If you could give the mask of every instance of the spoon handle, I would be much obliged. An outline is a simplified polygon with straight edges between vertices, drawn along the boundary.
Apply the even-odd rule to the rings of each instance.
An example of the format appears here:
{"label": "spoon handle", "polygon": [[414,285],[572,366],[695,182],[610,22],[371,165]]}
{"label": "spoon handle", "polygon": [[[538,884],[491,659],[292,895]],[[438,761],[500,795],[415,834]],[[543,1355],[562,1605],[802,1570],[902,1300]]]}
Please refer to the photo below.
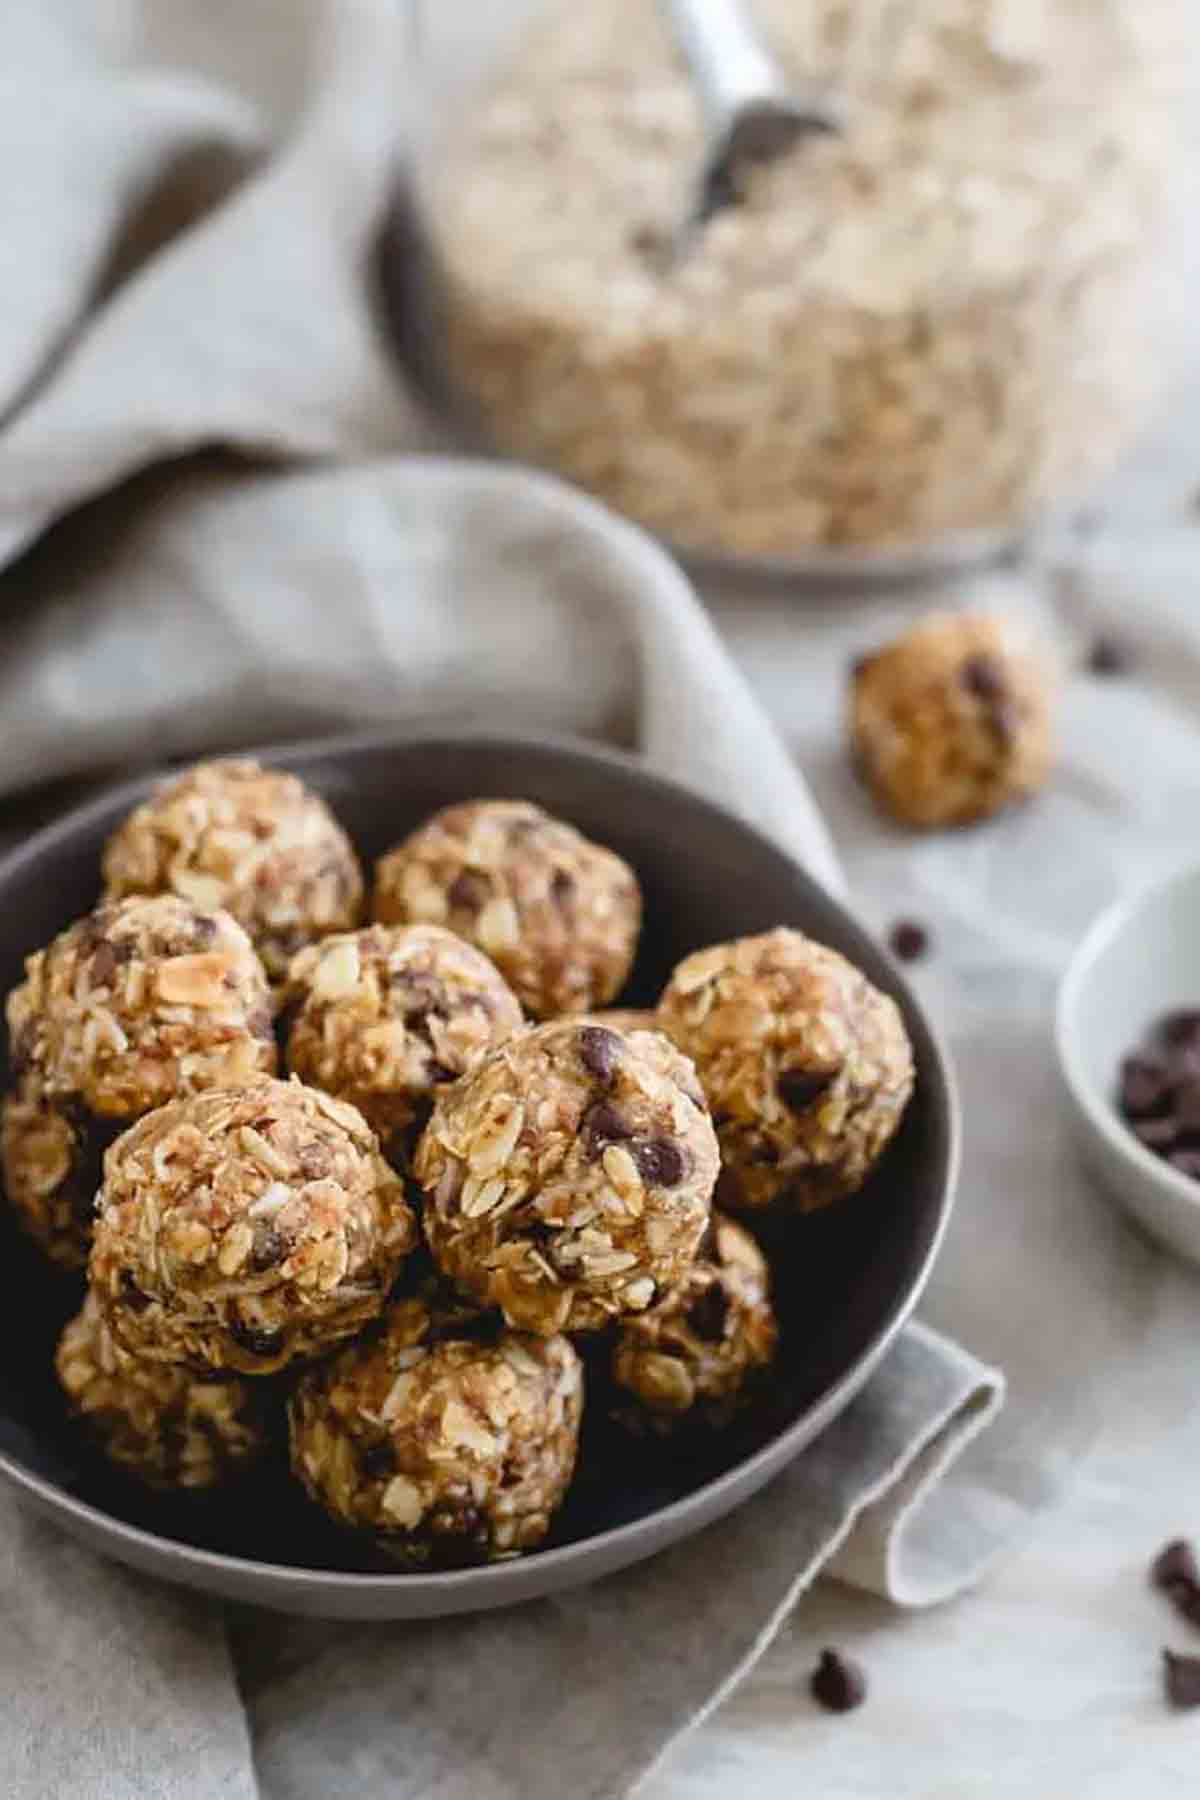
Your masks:
{"label": "spoon handle", "polygon": [[729,126],[740,114],[757,103],[782,99],[787,91],[782,75],[749,21],[738,0],[663,0],[677,41],[687,60],[711,135]]}

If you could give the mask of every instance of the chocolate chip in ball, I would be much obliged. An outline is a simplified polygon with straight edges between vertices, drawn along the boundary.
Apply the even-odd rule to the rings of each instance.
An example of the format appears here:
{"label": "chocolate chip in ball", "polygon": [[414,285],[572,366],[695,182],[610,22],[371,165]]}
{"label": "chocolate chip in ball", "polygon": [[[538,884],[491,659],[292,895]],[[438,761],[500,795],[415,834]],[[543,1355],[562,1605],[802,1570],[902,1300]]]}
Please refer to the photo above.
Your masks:
{"label": "chocolate chip in ball", "polygon": [[248,1326],[240,1320],[234,1318],[229,1325],[229,1333],[234,1342],[250,1355],[264,1358],[277,1355],[284,1345],[284,1333],[281,1329],[270,1330]]}
{"label": "chocolate chip in ball", "polygon": [[1186,1539],[1173,1539],[1167,1543],[1156,1556],[1151,1566],[1150,1577],[1152,1585],[1161,1590],[1168,1591],[1181,1582],[1200,1588],[1200,1567],[1191,1544]]}
{"label": "chocolate chip in ball", "polygon": [[647,1184],[670,1188],[678,1185],[683,1179],[686,1172],[686,1163],[683,1149],[673,1138],[659,1137],[638,1142],[632,1148],[632,1155],[642,1180]]}
{"label": "chocolate chip in ball", "polygon": [[625,1141],[633,1137],[633,1128],[616,1107],[606,1101],[598,1101],[587,1110],[581,1122],[581,1129],[588,1146],[589,1154],[594,1157],[598,1156],[606,1144]]}
{"label": "chocolate chip in ball", "polygon": [[810,1106],[831,1086],[837,1072],[833,1070],[811,1070],[799,1068],[781,1070],[776,1083],[778,1094],[787,1107],[798,1114]]}
{"label": "chocolate chip in ball", "polygon": [[833,1649],[824,1649],[810,1681],[810,1690],[815,1700],[827,1711],[842,1713],[855,1709],[864,1702],[867,1692],[867,1682],[865,1672],[860,1665]]}
{"label": "chocolate chip in ball", "polygon": [[609,1085],[615,1077],[621,1054],[621,1041],[617,1034],[603,1026],[587,1025],[580,1028],[579,1036],[579,1056],[586,1069],[600,1082]]}
{"label": "chocolate chip in ball", "polygon": [[447,899],[451,909],[479,913],[490,897],[490,886],[485,877],[465,869],[456,878],[447,892]]}
{"label": "chocolate chip in ball", "polygon": [[262,1272],[284,1261],[288,1253],[288,1246],[283,1236],[265,1220],[260,1220],[255,1223],[251,1254],[251,1267],[258,1272]]}
{"label": "chocolate chip in ball", "polygon": [[1184,1655],[1163,1649],[1163,1672],[1165,1697],[1169,1706],[1175,1710],[1192,1710],[1200,1705],[1200,1657]]}
{"label": "chocolate chip in ball", "polygon": [[697,1336],[706,1341],[716,1343],[721,1342],[724,1338],[730,1307],[728,1295],[719,1281],[713,1281],[696,1299],[687,1312],[688,1325]]}
{"label": "chocolate chip in ball", "polygon": [[888,944],[894,955],[901,961],[916,961],[925,954],[929,946],[929,934],[926,928],[914,920],[902,919],[893,924],[888,936]]}
{"label": "chocolate chip in ball", "polygon": [[198,949],[204,949],[211,945],[217,936],[217,921],[209,915],[203,914],[196,914],[192,922],[192,934],[194,946]]}
{"label": "chocolate chip in ball", "polygon": [[1169,1102],[1171,1090],[1170,1073],[1165,1062],[1156,1057],[1135,1053],[1123,1059],[1120,1075],[1120,1101],[1122,1110],[1130,1117],[1139,1118],[1158,1112]]}
{"label": "chocolate chip in ball", "polygon": [[987,653],[979,653],[967,659],[962,668],[961,679],[967,691],[988,702],[999,702],[1007,697],[1007,683],[1003,666],[995,657]]}

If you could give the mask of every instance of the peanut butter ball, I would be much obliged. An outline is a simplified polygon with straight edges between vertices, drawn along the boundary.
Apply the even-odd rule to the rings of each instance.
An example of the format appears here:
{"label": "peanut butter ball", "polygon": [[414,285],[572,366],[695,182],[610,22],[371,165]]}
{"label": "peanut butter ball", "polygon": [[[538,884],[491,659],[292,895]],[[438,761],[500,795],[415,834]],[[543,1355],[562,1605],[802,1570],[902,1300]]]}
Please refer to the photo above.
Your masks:
{"label": "peanut butter ball", "polygon": [[569,1484],[575,1461],[583,1397],[580,1360],[566,1337],[526,1337],[499,1327],[465,1337],[439,1330],[431,1311],[418,1300],[404,1300],[391,1307],[382,1328],[301,1377],[290,1404],[291,1465],[312,1498],[340,1523],[367,1533],[398,1561],[415,1568],[496,1560],[533,1548],[543,1539]]}
{"label": "peanut butter ball", "polygon": [[859,660],[852,674],[848,724],[854,758],[880,810],[902,823],[919,828],[954,826],[981,820],[1036,793],[1046,781],[1052,753],[1051,686],[1047,665],[1016,622],[987,615],[936,613],[924,618],[883,650]]}
{"label": "peanut butter ball", "polygon": [[206,912],[172,894],[102,905],[26,961],[26,980],[9,995],[7,1006],[13,1084],[4,1101],[2,1140],[6,1191],[23,1225],[57,1263],[79,1267],[86,1261],[103,1150],[128,1124],[177,1095],[245,1082],[277,1066],[269,994],[263,970],[243,929],[225,911]]}
{"label": "peanut butter ball", "polygon": [[691,1263],[709,1220],[709,1204],[718,1169],[717,1144],[692,1067],[658,1032],[623,1035],[593,1023],[559,1020],[521,1033],[491,1052],[463,1079],[440,1093],[414,1159],[414,1173],[425,1193],[424,1229],[435,1258],[448,1278],[487,1305],[498,1306],[516,1329],[545,1333],[596,1328],[625,1312],[645,1310]]}
{"label": "peanut butter ball", "polygon": [[300,953],[292,965],[287,992],[291,1021],[287,1041],[287,1064],[300,1078],[355,1105],[379,1135],[389,1158],[399,1166],[407,1161],[415,1135],[426,1122],[436,1089],[468,1071],[486,1051],[522,1027],[520,1003],[492,963],[476,948],[440,926],[389,927],[377,925],[352,933],[334,935]]}
{"label": "peanut butter ball", "polygon": [[251,759],[199,763],[137,807],[111,837],[104,852],[103,873],[107,898],[172,892],[203,908],[224,907],[245,927],[274,985],[283,981],[292,955],[330,932],[347,929],[358,923],[362,897],[362,876],[354,849],[322,799],[294,775],[266,768]]}
{"label": "peanut butter ball", "polygon": [[173,1102],[138,1122],[107,1154],[90,1264],[90,1280],[106,1320],[121,1345],[140,1358],[197,1367],[265,1374],[333,1347],[378,1316],[417,1235],[401,1183],[379,1154],[378,1141],[356,1110],[300,1083],[261,1079],[247,1088],[212,1092]]}
{"label": "peanut butter ball", "polygon": [[387,923],[431,922],[445,925],[488,954],[534,1019],[585,1012],[614,998],[627,978],[635,954],[641,918],[641,897],[636,877],[622,859],[527,801],[479,800],[444,808],[380,861],[376,874],[374,915]]}
{"label": "peanut butter ball", "polygon": [[710,1105],[721,1149],[720,1205],[737,1210],[811,1211],[861,1188],[898,1126],[914,1085],[912,1050],[896,1005],[843,956],[793,930],[783,929],[702,950],[677,965],[660,1001],[659,1014],[673,1041],[693,1060]]}

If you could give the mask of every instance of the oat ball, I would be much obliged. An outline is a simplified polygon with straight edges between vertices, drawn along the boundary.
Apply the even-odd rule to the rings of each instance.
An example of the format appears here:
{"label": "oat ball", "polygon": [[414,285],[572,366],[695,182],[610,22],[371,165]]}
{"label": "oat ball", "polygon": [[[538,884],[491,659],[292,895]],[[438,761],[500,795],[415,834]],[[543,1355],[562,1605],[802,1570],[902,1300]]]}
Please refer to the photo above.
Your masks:
{"label": "oat ball", "polygon": [[7,998],[12,1088],[4,1100],[2,1133],[5,1188],[21,1222],[55,1261],[78,1267],[86,1261],[103,1150],[129,1123],[178,1094],[243,1083],[277,1066],[269,994],[263,970],[244,931],[226,911],[203,911],[172,894],[102,905],[26,961],[26,979]]}
{"label": "oat ball", "polygon": [[635,875],[619,857],[527,801],[479,800],[445,808],[378,862],[373,915],[385,923],[435,922],[478,945],[493,961],[535,1019],[585,1011],[611,1000],[624,984],[634,959],[641,918],[641,896]]}
{"label": "oat ball", "polygon": [[382,1159],[375,1137],[356,1110],[300,1083],[262,1079],[242,1090],[212,1092],[173,1102],[134,1125],[106,1155],[89,1275],[108,1323],[126,1350],[150,1360],[265,1374],[332,1347],[378,1316],[417,1234],[401,1183]]}
{"label": "oat ball", "polygon": [[914,1084],[911,1047],[895,1002],[880,992],[843,956],[793,930],[782,929],[696,952],[677,966],[660,1001],[660,1015],[674,1042],[693,1059],[711,1108],[723,1158],[718,1203],[734,1210],[811,1211],[859,1189],[898,1126]]}
{"label": "oat ball", "polygon": [[211,1488],[252,1464],[268,1446],[270,1415],[263,1388],[240,1377],[202,1379],[184,1368],[136,1359],[121,1348],[106,1324],[94,1296],[89,1293],[79,1314],[64,1327],[54,1359],[58,1379],[73,1413],[114,1464],[155,1488]]}
{"label": "oat ball", "polygon": [[289,1406],[292,1467],[312,1498],[341,1523],[370,1533],[385,1550],[411,1567],[493,1561],[533,1548],[543,1539],[570,1482],[576,1455],[583,1396],[581,1362],[563,1336],[531,1337],[496,1328],[483,1337],[444,1336],[420,1301],[408,1300],[391,1307],[382,1329],[301,1377]]}
{"label": "oat ball", "polygon": [[378,925],[354,933],[334,935],[300,953],[292,964],[287,991],[291,1020],[287,1041],[287,1064],[298,1076],[356,1106],[379,1135],[390,1158],[399,1166],[407,1161],[415,1137],[427,1119],[435,1088],[464,1074],[485,1051],[514,1033],[524,1022],[519,1002],[497,970],[479,950],[440,926],[389,927]]}
{"label": "oat ball", "polygon": [[225,907],[246,928],[274,984],[284,980],[291,957],[310,942],[358,923],[362,897],[362,875],[351,843],[325,804],[294,775],[264,768],[253,760],[201,762],[138,806],[110,838],[102,858],[106,898],[173,892],[203,908]]}
{"label": "oat ball", "polygon": [[719,1168],[716,1141],[691,1064],[658,1033],[621,1034],[590,1022],[560,1020],[528,1030],[495,1049],[459,1082],[439,1093],[414,1161],[414,1174],[425,1192],[424,1228],[435,1258],[448,1278],[487,1305],[499,1306],[513,1327],[540,1333],[597,1328],[616,1316],[651,1306],[661,1289],[678,1280],[695,1254],[708,1222],[710,1198]]}
{"label": "oat ball", "polygon": [[756,1243],[741,1226],[716,1213],[698,1257],[676,1285],[647,1311],[621,1321],[612,1357],[612,1376],[620,1395],[617,1416],[632,1429],[667,1434],[694,1427],[721,1429],[751,1400],[776,1352],[777,1328],[770,1298],[768,1266]]}
{"label": "oat ball", "polygon": [[1016,622],[993,616],[939,613],[929,615],[884,649],[858,661],[852,675],[849,702],[849,730],[855,762],[880,809],[904,824],[924,829],[960,825],[983,819],[1036,793],[1046,780],[1052,755],[1051,684],[1047,666]]}

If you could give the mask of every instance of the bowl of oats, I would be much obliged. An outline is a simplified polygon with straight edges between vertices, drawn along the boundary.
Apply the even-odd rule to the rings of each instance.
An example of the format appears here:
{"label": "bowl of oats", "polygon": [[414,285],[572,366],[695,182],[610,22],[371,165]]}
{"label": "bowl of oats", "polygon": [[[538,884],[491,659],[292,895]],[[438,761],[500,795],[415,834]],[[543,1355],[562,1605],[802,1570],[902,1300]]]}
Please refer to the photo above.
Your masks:
{"label": "bowl of oats", "polygon": [[796,87],[834,95],[841,125],[744,174],[734,199],[696,230],[683,229],[703,152],[701,108],[657,0],[600,0],[585,9],[543,5],[497,47],[452,107],[430,63],[436,125],[418,131],[416,232],[393,257],[419,379],[466,441],[560,473],[697,561],[821,576],[909,575],[993,555],[1104,476],[1137,436],[1162,384],[1169,268],[1164,256],[1172,147],[1163,76],[1169,62],[1170,8],[974,0],[882,7],[864,0],[753,0],[754,21]]}
{"label": "bowl of oats", "polygon": [[122,1561],[198,1589],[294,1612],[357,1618],[425,1617],[517,1603],[642,1560],[743,1503],[818,1434],[865,1381],[917,1302],[947,1220],[958,1163],[958,1113],[947,1061],[918,1003],[878,944],[783,852],[736,818],[616,753],[555,740],[383,734],[280,749],[124,785],[53,825],[0,862],[0,975],[8,1001],[0,1088],[1,1234],[13,1288],[0,1319],[0,1475],[77,1536]]}

